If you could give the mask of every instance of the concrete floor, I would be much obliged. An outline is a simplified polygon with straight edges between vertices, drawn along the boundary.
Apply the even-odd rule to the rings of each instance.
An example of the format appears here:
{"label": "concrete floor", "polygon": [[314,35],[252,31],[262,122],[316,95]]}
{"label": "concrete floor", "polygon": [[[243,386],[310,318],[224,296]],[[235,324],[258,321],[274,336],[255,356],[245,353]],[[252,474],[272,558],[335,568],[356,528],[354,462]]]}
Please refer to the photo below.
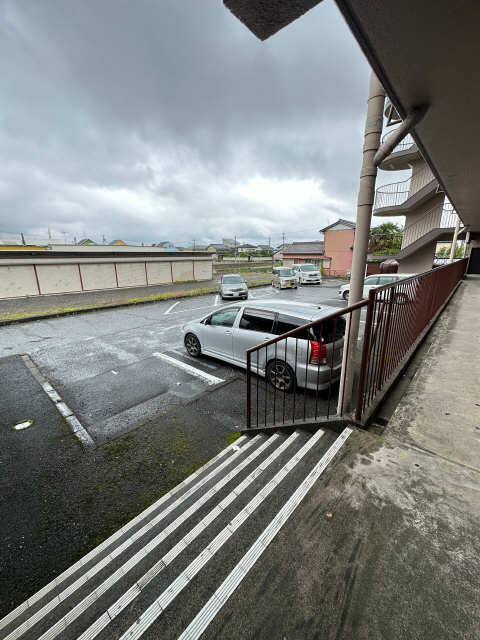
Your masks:
{"label": "concrete floor", "polygon": [[480,591],[480,377],[479,373],[480,353],[480,280],[470,280],[463,284],[430,334],[430,349],[418,366],[417,373],[382,436],[356,431],[349,439],[342,457],[331,467],[270,546],[202,637],[207,640],[234,637],[243,639],[300,638],[374,640],[477,640],[480,636],[480,609],[477,602]]}

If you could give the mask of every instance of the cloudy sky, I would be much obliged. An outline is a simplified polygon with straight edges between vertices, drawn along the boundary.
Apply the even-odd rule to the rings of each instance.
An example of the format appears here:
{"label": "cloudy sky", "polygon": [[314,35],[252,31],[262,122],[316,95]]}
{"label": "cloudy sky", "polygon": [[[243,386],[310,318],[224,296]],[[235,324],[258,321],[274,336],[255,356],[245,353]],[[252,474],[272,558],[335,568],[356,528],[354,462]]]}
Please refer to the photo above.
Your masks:
{"label": "cloudy sky", "polygon": [[263,44],[259,41],[217,0],[0,0],[0,235],[9,232],[61,235],[151,242],[169,239],[183,245],[196,239],[197,244],[236,235],[242,240],[278,243],[284,231],[288,240],[319,239],[318,229],[339,217],[354,218],[369,73],[366,61],[332,1],[327,0]]}

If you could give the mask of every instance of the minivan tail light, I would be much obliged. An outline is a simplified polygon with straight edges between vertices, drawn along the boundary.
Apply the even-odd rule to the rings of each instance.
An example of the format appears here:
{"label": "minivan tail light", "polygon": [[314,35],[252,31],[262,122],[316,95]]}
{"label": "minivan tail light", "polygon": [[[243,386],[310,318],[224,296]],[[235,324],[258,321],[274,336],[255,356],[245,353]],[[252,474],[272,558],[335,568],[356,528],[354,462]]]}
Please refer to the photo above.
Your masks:
{"label": "minivan tail light", "polygon": [[310,355],[309,364],[318,365],[327,364],[327,354],[326,345],[322,342],[314,341],[310,341]]}

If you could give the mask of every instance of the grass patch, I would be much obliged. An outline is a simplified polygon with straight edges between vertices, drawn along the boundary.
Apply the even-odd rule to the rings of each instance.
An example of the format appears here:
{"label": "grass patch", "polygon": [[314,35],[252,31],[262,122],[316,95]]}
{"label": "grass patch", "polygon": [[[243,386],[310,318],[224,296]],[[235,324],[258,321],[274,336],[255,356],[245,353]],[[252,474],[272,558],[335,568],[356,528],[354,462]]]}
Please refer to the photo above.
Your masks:
{"label": "grass patch", "polygon": [[226,438],[226,442],[227,446],[233,444],[241,435],[241,433],[237,431],[230,433]]}

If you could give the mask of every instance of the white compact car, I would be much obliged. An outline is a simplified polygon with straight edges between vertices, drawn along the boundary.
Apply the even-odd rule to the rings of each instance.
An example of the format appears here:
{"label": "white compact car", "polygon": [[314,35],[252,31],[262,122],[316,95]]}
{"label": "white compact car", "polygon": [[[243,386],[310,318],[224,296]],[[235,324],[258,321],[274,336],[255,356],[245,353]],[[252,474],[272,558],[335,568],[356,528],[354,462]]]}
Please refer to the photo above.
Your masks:
{"label": "white compact car", "polygon": [[[274,300],[256,300],[249,303],[241,302],[220,308],[200,319],[189,322],[183,328],[185,348],[190,356],[198,357],[202,354],[214,357],[246,369],[246,351],[275,337],[329,315],[338,310],[329,306]],[[303,331],[297,338],[286,338],[286,344],[282,341],[277,348],[271,346],[267,349],[260,349],[252,360],[252,370],[263,376],[279,391],[291,392],[297,386],[315,390],[325,390],[340,377],[345,327],[345,319],[338,317],[334,320],[330,319]]]}
{"label": "white compact car", "polygon": [[[368,276],[364,281],[363,293],[363,297],[367,298],[370,290],[379,287],[397,282],[403,279],[410,278],[416,274],[406,274],[402,273],[400,274],[380,274]],[[350,290],[350,282],[340,287],[338,293],[344,300],[348,301],[348,298]]]}
{"label": "white compact car", "polygon": [[295,274],[296,280],[298,284],[321,284],[322,280],[320,272],[316,266],[312,264],[306,263],[304,264],[293,264],[292,268]]}
{"label": "white compact car", "polygon": [[272,271],[272,286],[280,289],[287,288],[297,288],[297,282],[294,271],[290,268],[286,267],[274,267]]}

